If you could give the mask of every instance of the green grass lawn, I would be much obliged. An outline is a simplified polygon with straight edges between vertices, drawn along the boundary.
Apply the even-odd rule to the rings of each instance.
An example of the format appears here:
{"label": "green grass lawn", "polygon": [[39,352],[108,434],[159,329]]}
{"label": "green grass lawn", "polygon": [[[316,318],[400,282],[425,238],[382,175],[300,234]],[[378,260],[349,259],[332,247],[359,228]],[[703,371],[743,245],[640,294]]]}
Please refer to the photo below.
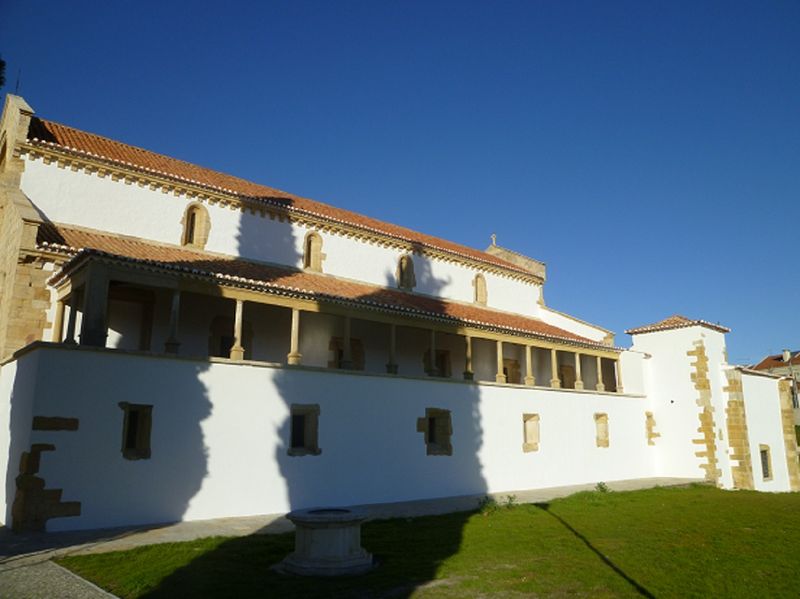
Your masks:
{"label": "green grass lawn", "polygon": [[336,579],[308,579],[275,573],[269,568],[293,549],[293,535],[258,535],[240,538],[210,538],[189,542],[148,546],[124,552],[66,557],[58,562],[120,597],[371,597],[375,596],[456,597],[489,595],[518,596],[646,596],[669,597],[706,596],[797,596],[800,540],[800,494],[772,494],[749,492],[727,492],[702,485],[685,488],[664,488],[622,493],[582,493],[543,505],[521,505],[478,512],[372,522],[363,526],[363,545],[377,557],[381,565],[368,575]]}

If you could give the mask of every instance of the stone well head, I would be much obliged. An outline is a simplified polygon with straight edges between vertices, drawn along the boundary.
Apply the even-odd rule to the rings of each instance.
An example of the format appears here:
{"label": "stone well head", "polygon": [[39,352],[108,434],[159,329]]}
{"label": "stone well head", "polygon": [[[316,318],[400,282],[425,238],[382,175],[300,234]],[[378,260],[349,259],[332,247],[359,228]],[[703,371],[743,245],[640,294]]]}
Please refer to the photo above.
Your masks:
{"label": "stone well head", "polygon": [[295,551],[284,559],[280,566],[286,572],[307,576],[335,576],[361,574],[373,568],[374,564],[372,555],[361,547],[361,523],[366,520],[366,514],[359,510],[348,508],[313,508],[292,511],[286,516],[296,526],[295,541]]}

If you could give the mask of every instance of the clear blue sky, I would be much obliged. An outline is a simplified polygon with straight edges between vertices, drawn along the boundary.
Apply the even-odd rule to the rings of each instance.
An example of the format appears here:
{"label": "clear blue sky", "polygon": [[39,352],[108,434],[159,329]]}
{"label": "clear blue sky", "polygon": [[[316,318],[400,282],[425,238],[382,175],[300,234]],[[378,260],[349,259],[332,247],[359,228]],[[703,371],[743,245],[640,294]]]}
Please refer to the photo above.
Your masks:
{"label": "clear blue sky", "polygon": [[788,345],[800,348],[800,262],[795,251],[800,213],[800,2],[387,2],[195,2],[190,9],[171,2],[35,2],[0,0],[0,53],[8,63],[6,91],[13,91],[21,68],[20,92],[42,116],[479,248],[496,232],[499,244],[548,262],[547,302],[553,307],[615,330],[620,344],[629,343],[622,330],[678,313],[720,322],[734,329],[727,342],[731,361],[748,362]]}

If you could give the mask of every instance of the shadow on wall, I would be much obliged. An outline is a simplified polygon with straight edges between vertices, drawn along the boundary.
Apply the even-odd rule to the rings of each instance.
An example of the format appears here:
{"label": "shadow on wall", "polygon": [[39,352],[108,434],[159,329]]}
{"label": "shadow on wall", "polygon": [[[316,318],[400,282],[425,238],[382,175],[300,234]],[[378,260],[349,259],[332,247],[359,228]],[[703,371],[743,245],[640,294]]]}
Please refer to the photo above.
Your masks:
{"label": "shadow on wall", "polygon": [[[487,490],[479,457],[482,441],[479,386],[469,384],[453,384],[355,375],[332,378],[309,373],[301,378],[288,369],[276,374],[275,384],[290,414],[277,432],[284,445],[277,446],[275,456],[285,482],[290,506],[295,509],[317,506],[339,506],[413,500],[437,497],[482,494]],[[394,589],[394,596],[408,595],[418,586],[433,579],[441,562],[457,552],[461,543],[462,526],[468,515],[454,515],[455,525],[442,530],[436,542],[420,552],[403,589]],[[299,424],[291,415],[293,404],[318,405],[318,454],[297,454],[291,443]],[[426,261],[415,259],[415,276],[418,283],[424,281],[426,290],[435,295],[445,283],[434,278]],[[382,292],[376,292],[376,297],[366,296],[358,299],[386,301]],[[397,288],[393,273],[387,280],[387,287]],[[444,438],[448,428],[453,432],[449,440]],[[431,302],[442,306],[442,301],[432,298]],[[439,420],[449,414],[449,422]]]}
{"label": "shadow on wall", "polygon": [[[274,385],[283,401],[286,416],[276,432],[282,442],[268,459],[275,459],[283,478],[289,506],[294,509],[323,505],[337,506],[486,493],[486,486],[479,457],[482,441],[479,386],[468,384],[454,384],[342,374],[336,377],[309,371],[297,373],[288,368],[276,372]],[[453,514],[452,525],[438,532],[435,544],[420,540],[426,546],[413,556],[414,566],[404,577],[402,588],[393,588],[393,596],[409,596],[416,587],[434,579],[440,563],[459,551],[466,514]],[[231,540],[164,579],[153,596],[166,596],[188,578],[204,577],[209,567],[223,562],[241,546],[241,540]],[[296,418],[299,410],[317,409],[317,451],[295,451],[291,435],[310,433]],[[249,563],[257,559],[259,569],[279,560],[291,549],[291,540],[284,540],[279,552],[258,556],[242,555],[234,559],[244,576],[252,574]],[[239,243],[242,248],[253,236],[265,235],[259,219],[245,217],[240,222]],[[427,293],[435,294],[445,282],[437,282],[425,261],[415,260],[417,281],[425,281]],[[378,539],[372,548],[367,536],[364,547],[375,552],[378,560],[408,560],[409,555],[395,555]],[[282,245],[298,248],[290,233],[279,240]],[[361,299],[386,301],[386,294],[379,292]],[[316,583],[312,587],[324,596],[328,584]],[[442,307],[442,301],[430,297],[431,308]],[[393,274],[387,286],[396,288]],[[449,413],[450,421],[435,420]],[[415,526],[410,526],[408,534],[414,537]],[[305,582],[296,581],[298,587],[309,587]],[[294,255],[294,263],[299,263],[300,255]]]}
{"label": "shadow on wall", "polygon": [[[47,374],[49,380],[58,381],[66,389],[80,389],[90,385],[92,390],[63,403],[55,393],[30,392],[37,388],[25,373],[25,369],[36,370],[37,364],[25,356],[16,362],[19,369],[11,399],[10,425],[12,440],[6,486],[14,500],[12,523],[16,530],[41,530],[47,520],[47,530],[60,530],[71,526],[70,519],[59,516],[83,515],[82,526],[89,528],[181,520],[207,474],[207,458],[201,425],[211,412],[207,391],[201,379],[206,367],[194,362],[175,365],[169,361],[139,359],[134,377],[131,368],[117,370],[118,361],[107,354],[95,354],[91,373],[85,371],[85,354],[77,349],[73,352],[61,352],[61,358]],[[78,420],[78,430],[30,430],[35,415]],[[62,487],[64,502],[78,501],[81,505],[78,513],[67,509],[48,489]],[[47,448],[33,468],[29,467],[30,455],[43,445]],[[142,442],[142,430],[149,426],[148,419],[152,422],[149,444]],[[71,494],[71,488],[81,489],[79,497]],[[32,405],[36,406],[37,413],[29,412]]]}

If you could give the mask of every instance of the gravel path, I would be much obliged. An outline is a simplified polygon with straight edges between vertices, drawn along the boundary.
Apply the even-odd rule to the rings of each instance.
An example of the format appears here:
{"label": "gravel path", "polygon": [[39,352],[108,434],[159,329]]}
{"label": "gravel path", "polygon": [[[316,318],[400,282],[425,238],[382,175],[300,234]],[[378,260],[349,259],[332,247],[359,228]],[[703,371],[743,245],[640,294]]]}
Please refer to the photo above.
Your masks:
{"label": "gravel path", "polygon": [[115,597],[51,561],[40,561],[32,563],[23,563],[16,565],[5,564],[0,566],[0,599],[107,599]]}

